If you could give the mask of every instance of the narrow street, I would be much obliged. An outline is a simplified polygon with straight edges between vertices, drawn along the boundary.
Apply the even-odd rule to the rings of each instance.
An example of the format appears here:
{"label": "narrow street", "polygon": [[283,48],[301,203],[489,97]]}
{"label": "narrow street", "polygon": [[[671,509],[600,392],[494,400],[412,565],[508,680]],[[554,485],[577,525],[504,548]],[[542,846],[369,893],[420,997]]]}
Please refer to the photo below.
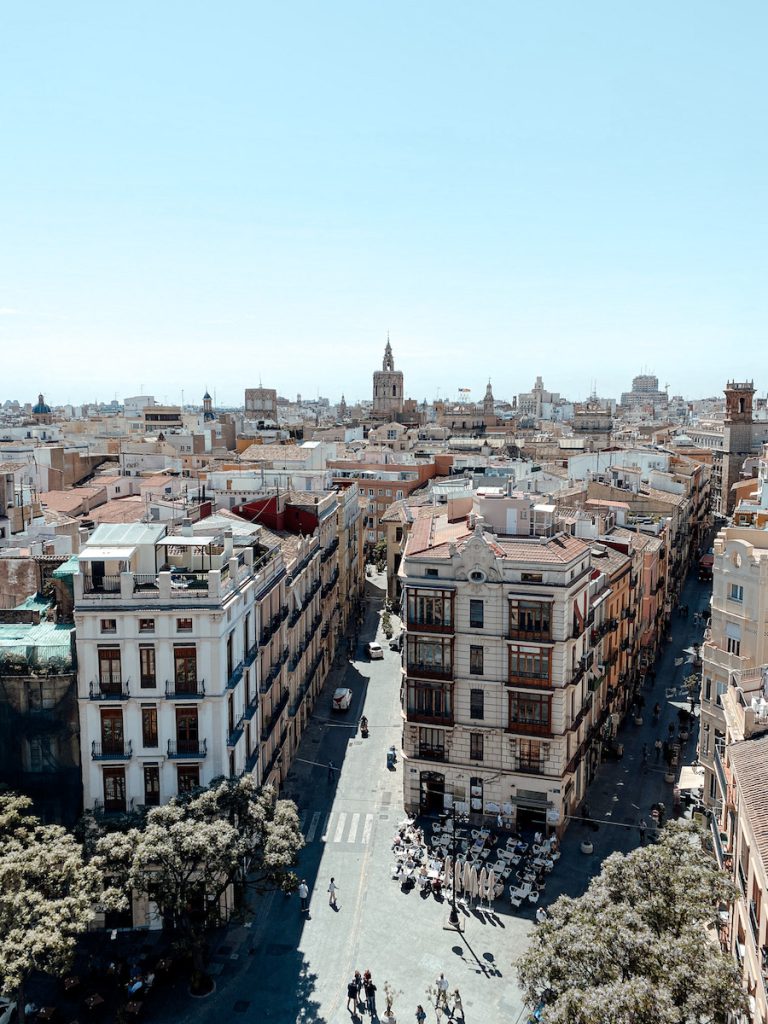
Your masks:
{"label": "narrow street", "polygon": [[[692,666],[685,663],[684,649],[702,641],[704,626],[694,624],[694,614],[708,607],[712,583],[703,583],[690,574],[683,589],[680,602],[689,606],[688,618],[673,613],[671,628],[672,643],[665,643],[661,658],[656,662],[656,682],[642,691],[645,701],[643,724],[638,727],[629,715],[621,727],[618,738],[625,745],[622,761],[603,763],[589,791],[587,800],[591,818],[600,823],[596,831],[576,820],[572,823],[564,837],[558,870],[547,887],[547,903],[562,894],[577,896],[585,890],[591,877],[599,872],[602,860],[613,851],[630,852],[641,843],[637,824],[644,819],[650,830],[653,825],[651,806],[663,801],[669,819],[673,810],[673,784],[666,783],[664,762],[656,763],[654,743],[657,738],[666,739],[670,722],[676,725],[679,706],[689,707],[683,681],[692,671]],[[695,722],[681,756],[681,764],[690,764],[696,757],[699,721],[697,707]],[[594,851],[591,855],[581,854],[580,845],[584,838],[592,840]],[[661,707],[660,721],[654,724],[652,710],[657,701]],[[644,743],[648,751],[648,762],[643,765],[642,752]],[[681,657],[683,664],[674,665]]]}
{"label": "narrow street", "polygon": [[[502,901],[493,913],[463,912],[463,933],[444,929],[449,905],[402,891],[390,878],[392,834],[402,817],[402,762],[388,772],[385,753],[392,744],[399,750],[402,724],[399,702],[400,657],[389,649],[380,627],[384,579],[367,580],[369,598],[354,660],[335,665],[304,737],[288,781],[287,794],[296,798],[307,843],[297,869],[310,888],[310,913],[301,914],[298,897],[272,894],[259,898],[253,920],[230,928],[214,951],[212,967],[218,989],[212,997],[194,1002],[180,987],[175,998],[156,1004],[153,1020],[218,1024],[222,1017],[238,1020],[310,1021],[344,1024],[351,1019],[346,1007],[346,984],[356,970],[370,969],[378,988],[379,1009],[383,1010],[385,980],[399,993],[394,1006],[399,1020],[411,1019],[417,1003],[428,1004],[427,990],[443,970],[452,988],[460,987],[467,1020],[525,1020],[513,966],[533,927],[533,907],[514,911]],[[672,785],[665,782],[663,765],[654,763],[653,743],[676,718],[688,665],[674,665],[684,648],[701,639],[702,629],[693,625],[693,612],[705,609],[711,587],[689,578],[681,598],[690,608],[689,618],[673,617],[671,643],[666,643],[657,667],[655,687],[646,689],[642,727],[629,718],[622,727],[623,760],[601,765],[588,797],[591,816],[599,822],[596,832],[574,820],[563,838],[561,859],[547,884],[544,906],[562,893],[576,896],[584,891],[604,857],[615,850],[630,851],[639,845],[638,821],[643,817],[651,827],[651,805],[661,800],[672,813]],[[331,712],[331,694],[339,684],[351,687],[354,697],[348,712]],[[364,654],[367,641],[376,637],[384,648],[384,660],[371,662]],[[327,889],[332,876],[339,887],[337,911],[329,906]],[[682,764],[695,758],[695,728],[682,755]],[[370,721],[370,737],[362,740],[357,725],[363,712]],[[595,847],[591,856],[581,853],[580,841],[588,835]],[[657,700],[663,708],[659,723],[653,724],[651,710]],[[642,744],[648,744],[649,763],[642,765]],[[338,768],[330,779],[329,761]]]}

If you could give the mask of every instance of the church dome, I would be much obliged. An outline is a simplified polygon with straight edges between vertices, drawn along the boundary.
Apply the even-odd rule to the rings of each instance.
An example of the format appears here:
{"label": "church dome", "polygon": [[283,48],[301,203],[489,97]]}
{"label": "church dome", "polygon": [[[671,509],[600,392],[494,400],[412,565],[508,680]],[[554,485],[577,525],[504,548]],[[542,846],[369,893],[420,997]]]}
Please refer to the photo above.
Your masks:
{"label": "church dome", "polygon": [[45,403],[43,394],[38,394],[38,403],[33,408],[32,412],[36,415],[51,415],[51,408]]}

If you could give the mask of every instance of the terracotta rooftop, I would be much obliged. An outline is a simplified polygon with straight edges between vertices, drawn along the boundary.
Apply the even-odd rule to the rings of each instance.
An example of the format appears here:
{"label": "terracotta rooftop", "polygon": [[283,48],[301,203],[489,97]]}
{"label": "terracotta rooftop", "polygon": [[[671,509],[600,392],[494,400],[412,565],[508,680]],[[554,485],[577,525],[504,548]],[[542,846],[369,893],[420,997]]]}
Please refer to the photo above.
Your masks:
{"label": "terracotta rooftop", "polygon": [[146,500],[140,496],[127,496],[123,498],[110,500],[87,514],[86,518],[98,523],[108,522],[112,523],[133,522],[140,521],[147,509]]}
{"label": "terracotta rooftop", "polygon": [[[631,557],[613,548],[608,547],[599,542],[595,542],[592,546],[593,555],[592,558],[592,568],[604,573],[610,577],[615,575],[631,565]],[[605,554],[595,554],[595,549],[604,549]]]}
{"label": "terracotta rooftop", "polygon": [[105,496],[105,489],[99,486],[94,487],[81,487],[69,490],[56,490],[40,493],[40,500],[43,505],[61,512],[68,514],[79,509],[83,502],[93,498]]}
{"label": "terracotta rooftop", "polygon": [[745,806],[749,822],[765,869],[768,869],[768,788],[765,783],[768,772],[768,734],[760,736],[729,745],[727,749],[727,755],[737,781],[740,794]]}
{"label": "terracotta rooftop", "polygon": [[[492,550],[499,558],[533,564],[549,563],[554,565],[569,563],[589,551],[589,545],[580,539],[564,535],[548,539],[545,544],[538,538],[496,536],[485,532],[485,538]],[[421,510],[413,525],[405,553],[410,556],[427,552],[430,557],[448,558],[451,543],[456,543],[460,549],[473,532],[465,518],[451,522],[447,520],[446,512],[438,506]]]}

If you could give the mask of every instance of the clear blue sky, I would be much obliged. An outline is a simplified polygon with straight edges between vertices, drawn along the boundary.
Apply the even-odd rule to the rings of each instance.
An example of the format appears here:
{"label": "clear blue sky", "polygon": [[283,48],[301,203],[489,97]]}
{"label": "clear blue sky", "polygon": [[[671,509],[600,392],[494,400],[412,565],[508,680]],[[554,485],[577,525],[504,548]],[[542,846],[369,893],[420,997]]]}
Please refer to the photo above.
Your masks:
{"label": "clear blue sky", "polygon": [[245,386],[275,386],[283,394],[370,397],[370,373],[379,366],[388,329],[409,396],[432,399],[468,386],[479,397],[489,376],[500,398],[529,388],[538,372],[550,388],[580,399],[596,380],[599,394],[617,394],[645,367],[677,394],[714,394],[729,376],[754,378],[759,389],[767,388],[768,90],[767,3],[678,2],[328,3],[54,3],[6,4],[0,17],[0,396],[28,400],[41,389],[53,403],[147,392],[170,401],[215,389],[220,403],[240,403]]}

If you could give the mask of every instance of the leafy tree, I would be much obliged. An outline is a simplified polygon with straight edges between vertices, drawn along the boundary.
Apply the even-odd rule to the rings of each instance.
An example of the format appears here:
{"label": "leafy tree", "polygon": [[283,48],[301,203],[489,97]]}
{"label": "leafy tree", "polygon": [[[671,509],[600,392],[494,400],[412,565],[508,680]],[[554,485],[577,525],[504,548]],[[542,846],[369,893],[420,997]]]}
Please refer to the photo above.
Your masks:
{"label": "leafy tree", "polygon": [[658,842],[627,855],[611,854],[582,898],[562,897],[548,908],[549,918],[536,928],[529,950],[517,961],[518,977],[530,1004],[544,1003],[542,1021],[551,1024],[717,1024],[747,1009],[735,962],[705,934],[705,926],[716,926],[718,905],[733,900],[735,889],[703,847],[701,831],[691,822],[672,822],[661,832]]}
{"label": "leafy tree", "polygon": [[97,863],[84,863],[82,849],[73,836],[60,826],[44,824],[28,813],[31,802],[28,798],[9,793],[0,793],[0,988],[9,992],[18,1004],[20,1019],[24,1020],[25,982],[33,970],[55,975],[65,974],[70,965],[77,938],[87,927],[102,888],[102,877]]}
{"label": "leafy tree", "polygon": [[149,811],[143,828],[102,836],[96,844],[97,856],[112,884],[103,901],[115,907],[127,892],[150,893],[166,922],[177,931],[182,944],[199,960],[203,931],[217,922],[220,899],[232,883],[245,882],[260,891],[277,888],[292,892],[297,880],[291,869],[303,842],[295,803],[275,800],[272,789],[257,790],[250,776],[234,780],[220,780],[209,789],[196,792]]}

